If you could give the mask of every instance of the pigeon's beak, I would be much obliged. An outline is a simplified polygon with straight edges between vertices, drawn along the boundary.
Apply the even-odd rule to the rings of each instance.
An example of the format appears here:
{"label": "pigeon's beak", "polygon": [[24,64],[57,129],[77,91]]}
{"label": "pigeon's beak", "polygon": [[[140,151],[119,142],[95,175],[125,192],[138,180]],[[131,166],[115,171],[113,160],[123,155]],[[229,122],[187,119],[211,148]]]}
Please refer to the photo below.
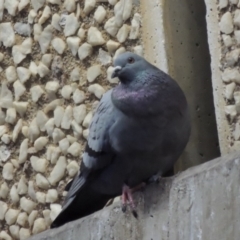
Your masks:
{"label": "pigeon's beak", "polygon": [[121,66],[116,66],[116,68],[115,66],[112,74],[111,77],[112,78],[118,77],[119,73],[122,68]]}

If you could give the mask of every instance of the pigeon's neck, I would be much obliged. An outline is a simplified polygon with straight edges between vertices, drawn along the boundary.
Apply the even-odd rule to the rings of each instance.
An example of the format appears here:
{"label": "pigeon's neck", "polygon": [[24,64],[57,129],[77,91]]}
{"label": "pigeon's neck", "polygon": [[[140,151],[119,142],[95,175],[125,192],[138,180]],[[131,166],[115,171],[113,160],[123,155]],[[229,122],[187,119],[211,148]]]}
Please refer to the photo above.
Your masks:
{"label": "pigeon's neck", "polygon": [[112,94],[112,100],[114,105],[123,112],[128,115],[144,117],[145,116],[157,115],[161,113],[161,109],[162,107],[160,103],[161,99],[161,95],[166,87],[167,83],[166,81],[161,82],[159,79],[154,79],[156,78],[152,74],[151,78],[148,73],[144,74],[141,74],[141,77],[133,82],[129,85],[121,84],[114,88]]}

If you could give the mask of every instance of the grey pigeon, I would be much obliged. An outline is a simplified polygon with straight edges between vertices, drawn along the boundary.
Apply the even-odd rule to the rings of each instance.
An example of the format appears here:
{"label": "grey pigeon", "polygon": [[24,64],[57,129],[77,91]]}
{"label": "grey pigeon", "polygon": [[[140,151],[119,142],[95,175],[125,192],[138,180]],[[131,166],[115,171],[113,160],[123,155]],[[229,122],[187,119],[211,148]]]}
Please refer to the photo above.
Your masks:
{"label": "grey pigeon", "polygon": [[126,52],[118,56],[114,63],[115,68],[112,77],[118,77],[120,81],[119,85],[105,93],[100,102],[96,110],[89,129],[89,135],[80,169],[80,173],[67,187],[68,193],[64,202],[62,210],[51,226],[52,228],[61,226],[66,223],[88,215],[104,207],[108,200],[114,197],[122,194],[123,209],[128,202],[133,209],[135,206],[132,197],[132,189],[151,178],[154,175],[158,173],[163,174],[170,170],[183,151],[188,141],[190,133],[190,121],[188,105],[184,94],[177,83],[168,75],[157,68],[148,62],[143,58],[130,52]]}

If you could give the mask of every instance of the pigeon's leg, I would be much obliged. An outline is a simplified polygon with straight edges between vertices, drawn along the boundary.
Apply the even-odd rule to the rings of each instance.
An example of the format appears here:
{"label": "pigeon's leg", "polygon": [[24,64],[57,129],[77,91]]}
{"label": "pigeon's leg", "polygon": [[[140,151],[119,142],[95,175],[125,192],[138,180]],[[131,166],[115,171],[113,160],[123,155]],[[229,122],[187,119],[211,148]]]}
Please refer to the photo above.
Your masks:
{"label": "pigeon's leg", "polygon": [[144,188],[147,184],[144,182],[141,183],[133,188],[131,188],[131,192],[133,193]]}

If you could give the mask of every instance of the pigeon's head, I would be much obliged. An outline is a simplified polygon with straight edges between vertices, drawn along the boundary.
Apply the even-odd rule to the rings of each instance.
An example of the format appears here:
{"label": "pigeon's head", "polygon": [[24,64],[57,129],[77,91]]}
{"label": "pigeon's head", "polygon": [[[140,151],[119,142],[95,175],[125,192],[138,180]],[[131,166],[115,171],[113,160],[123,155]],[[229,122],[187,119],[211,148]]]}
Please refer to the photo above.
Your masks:
{"label": "pigeon's head", "polygon": [[130,82],[134,80],[137,74],[138,74],[143,70],[146,68],[146,64],[147,64],[146,60],[140,56],[131,52],[126,52],[121,54],[115,59],[114,64],[114,70],[112,74],[112,78],[118,77],[121,82],[121,83],[125,84]]}

